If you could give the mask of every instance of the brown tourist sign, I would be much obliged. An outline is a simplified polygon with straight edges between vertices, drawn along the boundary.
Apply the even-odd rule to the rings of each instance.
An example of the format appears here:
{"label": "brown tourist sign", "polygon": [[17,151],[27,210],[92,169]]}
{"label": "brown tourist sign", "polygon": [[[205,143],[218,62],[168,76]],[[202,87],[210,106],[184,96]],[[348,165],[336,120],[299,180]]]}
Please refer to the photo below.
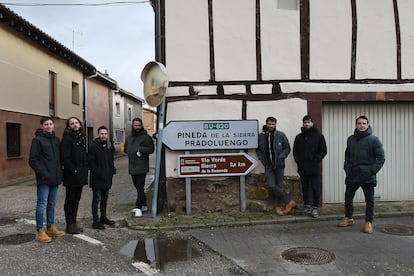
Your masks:
{"label": "brown tourist sign", "polygon": [[245,153],[226,153],[222,154],[199,154],[179,155],[178,158],[179,169],[178,171],[179,177],[196,177],[219,176],[237,176],[246,175],[256,167],[257,161]]}

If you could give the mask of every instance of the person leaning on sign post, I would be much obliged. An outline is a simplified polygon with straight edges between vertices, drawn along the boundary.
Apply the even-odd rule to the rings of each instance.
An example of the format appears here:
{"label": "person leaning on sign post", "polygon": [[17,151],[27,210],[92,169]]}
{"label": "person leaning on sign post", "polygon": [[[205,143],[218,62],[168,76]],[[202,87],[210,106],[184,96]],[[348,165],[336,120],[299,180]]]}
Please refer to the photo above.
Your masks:
{"label": "person leaning on sign post", "polygon": [[[296,202],[290,199],[285,190],[283,181],[285,164],[285,160],[291,149],[287,137],[283,132],[276,130],[277,119],[273,117],[268,117],[266,120],[266,124],[263,128],[263,132],[259,134],[258,145],[256,152],[258,156],[265,168],[265,175],[267,184],[271,189],[275,196],[276,206],[274,210],[277,215],[282,216],[290,213],[291,209],[296,206]],[[283,209],[283,204],[286,207]]]}
{"label": "person leaning on sign post", "polygon": [[124,148],[124,152],[128,154],[129,164],[129,173],[132,177],[133,183],[137,191],[137,197],[134,210],[133,208],[134,215],[138,217],[142,216],[142,212],[148,210],[144,188],[146,175],[149,170],[149,155],[153,153],[155,149],[153,139],[148,135],[146,130],[143,127],[143,121],[139,118],[134,118],[132,121],[132,133],[127,137]]}

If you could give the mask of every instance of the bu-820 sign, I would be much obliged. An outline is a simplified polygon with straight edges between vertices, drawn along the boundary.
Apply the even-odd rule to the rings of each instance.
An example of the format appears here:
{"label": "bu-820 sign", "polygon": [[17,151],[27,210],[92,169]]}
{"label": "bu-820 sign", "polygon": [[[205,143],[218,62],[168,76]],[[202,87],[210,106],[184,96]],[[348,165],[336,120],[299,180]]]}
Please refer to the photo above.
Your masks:
{"label": "bu-820 sign", "polygon": [[220,120],[218,121],[172,121],[167,124],[163,131],[162,139],[165,145],[172,150],[193,150],[216,149],[248,149],[257,148],[258,142],[258,120]]}

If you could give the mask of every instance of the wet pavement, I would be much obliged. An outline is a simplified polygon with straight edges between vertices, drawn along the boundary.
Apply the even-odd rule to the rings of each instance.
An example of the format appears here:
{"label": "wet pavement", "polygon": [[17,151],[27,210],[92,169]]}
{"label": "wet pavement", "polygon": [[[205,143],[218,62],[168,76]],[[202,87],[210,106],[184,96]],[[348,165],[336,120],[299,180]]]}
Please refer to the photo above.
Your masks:
{"label": "wet pavement", "polygon": [[[293,210],[292,215],[280,217],[270,213],[252,213],[248,212],[230,215],[214,214],[183,216],[167,214],[153,218],[150,211],[139,218],[133,217],[131,211],[134,206],[136,191],[127,172],[127,157],[116,159],[117,172],[108,202],[108,215],[117,221],[116,227],[98,231],[91,228],[91,189],[85,186],[79,209],[79,224],[85,228],[84,236],[99,242],[95,244],[71,235],[55,238],[50,245],[41,244],[33,240],[35,229],[33,224],[35,209],[36,189],[32,180],[15,185],[0,188],[0,242],[0,269],[3,275],[63,275],[217,275],[414,275],[414,201],[377,203],[374,233],[370,235],[362,232],[364,220],[364,204],[356,204],[355,213],[356,224],[350,227],[340,228],[335,226],[343,215],[343,204],[325,204],[320,210],[320,217],[316,219],[299,215],[299,208]],[[64,188],[60,187],[56,212],[56,222],[59,228],[64,228]],[[148,187],[153,180],[153,166],[147,180]],[[13,240],[23,243],[13,245]]]}

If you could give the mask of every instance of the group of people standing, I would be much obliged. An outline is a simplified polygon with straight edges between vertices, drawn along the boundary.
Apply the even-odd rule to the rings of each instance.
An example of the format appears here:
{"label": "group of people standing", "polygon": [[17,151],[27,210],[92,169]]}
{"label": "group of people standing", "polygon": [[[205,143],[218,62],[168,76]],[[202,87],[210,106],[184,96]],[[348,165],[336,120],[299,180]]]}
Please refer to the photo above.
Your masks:
{"label": "group of people standing", "polygon": [[[50,117],[41,117],[40,126],[36,131],[30,148],[29,165],[35,171],[37,187],[36,222],[36,239],[40,242],[48,243],[52,240],[51,236],[62,236],[66,233],[77,234],[83,232],[83,228],[78,225],[77,220],[78,210],[83,188],[88,182],[88,171],[90,171],[89,178],[89,184],[92,189],[93,197],[91,206],[93,219],[92,228],[97,229],[105,229],[105,225],[113,226],[116,222],[107,218],[107,204],[109,192],[112,185],[112,179],[116,171],[114,164],[114,149],[108,140],[109,135],[107,126],[99,127],[97,133],[98,137],[92,142],[87,153],[86,139],[81,121],[76,117],[71,117],[67,119],[62,141],[55,135],[54,126],[54,119]],[[152,139],[143,128],[133,125],[133,134],[127,138],[125,152],[133,150],[142,155],[130,160],[134,184],[137,188],[137,208],[143,209],[147,204],[143,190],[146,172],[148,171],[148,155],[154,151]],[[59,230],[55,224],[55,208],[58,192],[58,187],[62,182],[65,187],[65,196],[64,209],[66,225],[66,231]],[[142,141],[133,138],[137,136],[145,138],[145,142],[142,146]],[[142,127],[141,119],[135,117],[134,122],[139,122]],[[46,209],[46,229],[44,225],[44,213]]]}
{"label": "group of people standing", "polygon": [[[366,217],[363,231],[368,234],[373,232],[372,222],[374,218],[374,189],[376,185],[376,175],[385,162],[385,154],[381,143],[378,137],[374,136],[367,117],[361,114],[355,121],[355,127],[354,134],[348,137],[345,154],[344,169],[346,174],[345,209],[345,216],[337,226],[342,227],[354,225],[353,214],[353,201],[356,191],[361,187],[364,193],[366,205]],[[320,204],[320,182],[321,162],[328,152],[325,138],[314,123],[311,116],[305,115],[302,120],[301,132],[295,137],[293,149],[294,160],[297,164],[297,170],[300,177],[304,207],[301,212],[302,215],[310,215],[314,218],[319,217],[318,208]],[[262,131],[259,136],[257,154],[265,169],[266,183],[273,192],[275,199],[275,213],[280,216],[287,215],[298,204],[288,196],[283,183],[285,160],[291,150],[287,137],[284,133],[276,129],[277,120],[273,117],[268,117]],[[312,202],[310,196],[310,191],[312,195]]]}

